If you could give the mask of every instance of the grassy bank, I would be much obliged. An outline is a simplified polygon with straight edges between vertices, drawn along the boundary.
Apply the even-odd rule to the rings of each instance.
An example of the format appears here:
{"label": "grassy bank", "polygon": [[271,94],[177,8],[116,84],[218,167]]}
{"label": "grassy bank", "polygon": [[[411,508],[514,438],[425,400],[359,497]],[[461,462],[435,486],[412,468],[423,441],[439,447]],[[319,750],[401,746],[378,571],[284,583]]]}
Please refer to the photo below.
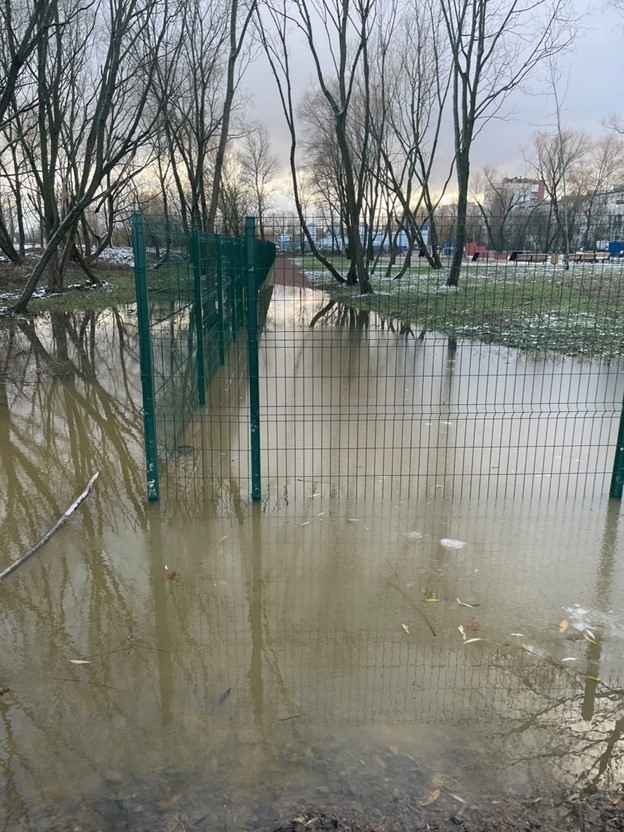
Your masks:
{"label": "grassy bank", "polygon": [[[28,311],[34,314],[44,311],[72,312],[77,311],[96,311],[135,302],[134,276],[132,270],[108,267],[97,269],[96,273],[103,285],[87,286],[83,273],[69,273],[66,278],[66,290],[57,294],[49,295],[38,291],[28,305]],[[4,265],[0,273],[0,307],[10,308],[15,301],[25,282],[25,278],[21,270]]]}
{"label": "grassy bank", "polygon": [[458,289],[445,287],[449,269],[436,270],[415,268],[399,280],[373,274],[372,282],[375,294],[361,297],[357,288],[340,285],[310,258],[299,258],[297,262],[313,285],[328,292],[332,299],[356,309],[370,310],[385,319],[394,319],[410,325],[415,333],[438,332],[455,339],[471,339],[525,350],[552,351],[575,357],[614,361],[624,350],[624,268],[619,264],[577,264],[566,271],[561,267],[510,263],[470,264],[463,269]]}
{"label": "grassy bank", "polygon": [[[351,308],[373,312],[386,320],[398,321],[409,326],[415,334],[436,332],[455,339],[467,339],[525,350],[552,352],[575,357],[611,361],[624,353],[624,267],[619,264],[576,264],[566,271],[560,266],[501,263],[467,265],[462,272],[459,289],[446,288],[447,268],[437,271],[424,267],[415,267],[399,280],[385,277],[383,265],[372,277],[374,295],[360,296],[358,288],[338,284],[311,256],[293,259],[314,286],[329,293],[332,299]],[[102,265],[97,272],[103,286],[72,288],[57,295],[43,295],[31,300],[28,311],[94,311],[136,302],[132,269]],[[23,284],[24,275],[4,265],[0,273],[0,294],[17,293]],[[69,286],[82,281],[83,274],[69,274],[66,281]],[[4,298],[0,305],[10,306],[12,300]],[[345,274],[343,262],[337,264]]]}

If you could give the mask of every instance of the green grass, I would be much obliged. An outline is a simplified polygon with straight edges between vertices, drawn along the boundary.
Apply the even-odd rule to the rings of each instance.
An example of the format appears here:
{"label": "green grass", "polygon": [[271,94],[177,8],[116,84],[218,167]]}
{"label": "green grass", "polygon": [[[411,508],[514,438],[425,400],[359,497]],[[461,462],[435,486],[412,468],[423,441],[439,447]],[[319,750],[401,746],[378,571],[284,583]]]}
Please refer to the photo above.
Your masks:
{"label": "green grass", "polygon": [[372,275],[374,295],[360,296],[358,288],[340,285],[311,258],[300,258],[297,262],[314,285],[328,292],[332,299],[353,308],[373,311],[384,319],[390,319],[410,325],[415,334],[436,332],[455,339],[468,339],[525,350],[555,352],[579,358],[615,360],[624,352],[624,269],[619,265],[576,265],[566,272],[560,267],[507,263],[472,265],[463,268],[458,289],[446,288],[448,269],[436,270],[420,267],[413,269],[399,281]]}
{"label": "green grass", "polygon": [[134,276],[132,271],[115,270],[110,272],[98,271],[98,277],[102,280],[104,285],[81,289],[69,289],[63,293],[30,300],[28,308],[31,312],[52,311],[62,311],[66,312],[81,311],[98,311],[102,309],[116,307],[136,302],[136,297],[134,285]]}

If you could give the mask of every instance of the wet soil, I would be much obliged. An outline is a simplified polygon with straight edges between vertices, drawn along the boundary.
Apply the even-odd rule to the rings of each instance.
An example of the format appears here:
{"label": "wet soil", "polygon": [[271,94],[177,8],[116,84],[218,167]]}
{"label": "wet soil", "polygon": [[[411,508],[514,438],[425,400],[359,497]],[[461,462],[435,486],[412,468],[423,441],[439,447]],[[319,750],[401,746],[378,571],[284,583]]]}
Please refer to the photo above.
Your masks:
{"label": "wet soil", "polygon": [[362,822],[357,813],[328,809],[313,809],[297,814],[271,828],[271,832],[329,832],[335,830],[354,832],[445,832],[452,830],[459,832],[526,832],[531,829],[546,832],[604,832],[624,829],[624,801],[620,794],[612,798],[597,794],[588,799],[579,800],[556,806],[541,799],[508,801],[493,801],[489,807],[454,812],[442,809],[428,809],[407,813],[399,811],[372,824]]}
{"label": "wet soil", "polygon": [[[116,812],[102,804],[93,812],[77,813],[71,821],[47,822],[43,825],[28,821],[18,827],[25,832],[93,832],[108,829],[126,832],[167,832],[174,829],[195,830],[199,832],[246,829],[256,832],[532,832],[610,832],[624,829],[624,802],[620,794],[613,798],[598,794],[588,798],[571,800],[564,803],[556,802],[551,798],[494,800],[480,807],[464,807],[456,812],[443,805],[407,809],[398,805],[392,813],[381,814],[374,820],[367,820],[361,808],[352,807],[342,808],[326,805],[281,811],[277,808],[264,814],[263,819],[250,817],[242,825],[236,822],[226,802],[218,816],[200,811],[187,812],[183,801],[165,801],[161,807],[151,812],[142,808],[137,815],[119,804]],[[99,815],[99,820],[95,822],[94,815]]]}
{"label": "wet soil", "polygon": [[274,274],[274,282],[276,285],[287,286],[297,288],[312,288],[312,284],[301,269],[290,259],[279,255],[275,263]]}

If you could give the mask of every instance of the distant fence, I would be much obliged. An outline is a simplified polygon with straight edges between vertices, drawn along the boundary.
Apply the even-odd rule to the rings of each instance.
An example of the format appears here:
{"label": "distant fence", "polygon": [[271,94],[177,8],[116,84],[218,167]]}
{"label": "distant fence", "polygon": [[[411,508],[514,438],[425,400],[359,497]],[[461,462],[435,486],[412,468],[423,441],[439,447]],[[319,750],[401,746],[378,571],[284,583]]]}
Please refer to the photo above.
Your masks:
{"label": "distant fence", "polygon": [[533,257],[465,258],[458,288],[447,288],[448,262],[436,270],[419,251],[407,262],[381,246],[367,253],[366,266],[373,293],[364,295],[350,282],[352,264],[345,250],[318,220],[307,228],[324,262],[313,256],[308,236],[293,217],[263,221],[264,240],[259,240],[253,219],[248,220],[246,237],[230,238],[206,235],[136,216],[134,229],[149,498],[159,498],[158,472],[165,476],[167,496],[183,503],[208,500],[232,510],[250,497],[275,507],[305,495],[409,497],[423,493],[453,495],[503,489],[505,493],[604,494],[620,499],[624,485],[624,422],[622,418],[624,331],[624,263],[617,259],[578,257],[567,271],[561,263]]}
{"label": "distant fence", "polygon": [[[467,216],[464,254],[468,259],[475,257],[505,260],[519,253],[535,253],[561,256],[565,251],[573,255],[596,252],[614,262],[619,260],[624,253],[624,214],[597,210],[596,205],[589,212],[568,210],[565,218],[560,216],[558,221],[549,203],[534,205],[517,205],[505,211],[489,208],[482,211],[472,204]],[[362,216],[359,225],[361,239],[371,258],[381,252],[402,255],[410,248],[418,255],[435,250],[442,259],[452,257],[456,247],[457,217],[452,207],[446,206],[429,213],[420,212],[409,219],[399,213],[386,214],[377,212],[373,219]],[[321,251],[338,254],[346,251],[348,246],[348,231],[344,221],[337,212],[327,211],[306,218],[310,237],[303,231],[297,218],[275,216],[264,220],[263,226],[275,233],[275,241],[283,253],[295,253],[310,249],[310,238]]]}

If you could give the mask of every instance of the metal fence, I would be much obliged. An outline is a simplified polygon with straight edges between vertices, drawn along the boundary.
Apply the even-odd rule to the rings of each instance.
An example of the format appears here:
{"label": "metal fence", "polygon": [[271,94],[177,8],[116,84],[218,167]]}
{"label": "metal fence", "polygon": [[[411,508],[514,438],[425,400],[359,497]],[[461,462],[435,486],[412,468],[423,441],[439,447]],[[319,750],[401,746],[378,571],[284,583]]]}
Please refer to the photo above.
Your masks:
{"label": "metal fence", "polygon": [[[211,500],[232,510],[250,497],[274,508],[297,497],[384,497],[399,499],[422,494],[544,493],[621,496],[624,479],[624,433],[620,420],[624,385],[620,364],[624,339],[624,269],[619,258],[579,256],[566,269],[561,259],[466,251],[458,288],[446,286],[450,260],[439,250],[441,268],[432,268],[424,253],[414,249],[409,260],[381,246],[369,251],[366,266],[373,293],[363,295],[349,280],[351,263],[341,242],[327,243],[329,229],[320,222],[309,224],[307,235],[292,217],[262,221],[266,240],[257,240],[253,221],[248,221],[246,239],[221,238],[164,226],[136,217],[135,240],[144,386],[149,496],[158,497],[155,469],[166,479],[166,496],[186,502]],[[311,254],[312,243],[323,260]]]}
{"label": "metal fence", "polygon": [[[241,403],[234,394],[247,370],[243,346],[252,345],[251,353],[257,355],[257,328],[269,296],[261,291],[275,256],[275,245],[256,240],[253,220],[245,237],[231,238],[187,229],[180,225],[137,215],[132,218],[144,416],[148,499],[160,499],[160,474],[184,482],[207,476],[207,470],[188,464],[202,447],[198,442],[211,442],[211,426],[202,421],[201,414],[209,407],[238,412]],[[200,439],[192,438],[193,430],[199,424]],[[253,424],[257,424],[257,412],[249,416]]]}

